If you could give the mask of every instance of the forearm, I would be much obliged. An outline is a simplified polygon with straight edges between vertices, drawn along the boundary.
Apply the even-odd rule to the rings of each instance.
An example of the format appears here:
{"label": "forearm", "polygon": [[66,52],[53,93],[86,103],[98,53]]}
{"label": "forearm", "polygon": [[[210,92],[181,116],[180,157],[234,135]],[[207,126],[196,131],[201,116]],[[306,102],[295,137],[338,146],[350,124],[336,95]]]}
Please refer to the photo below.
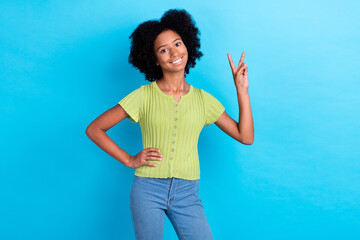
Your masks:
{"label": "forearm", "polygon": [[90,128],[86,130],[86,135],[99,147],[104,151],[117,160],[126,166],[129,166],[130,155],[127,153],[117,145],[116,144],[106,133],[106,132],[98,128]]}
{"label": "forearm", "polygon": [[239,107],[239,119],[238,126],[239,132],[241,136],[242,141],[247,144],[252,144],[254,140],[254,127],[252,114],[249,96],[248,90],[243,90],[238,88],[237,90],[237,94]]}

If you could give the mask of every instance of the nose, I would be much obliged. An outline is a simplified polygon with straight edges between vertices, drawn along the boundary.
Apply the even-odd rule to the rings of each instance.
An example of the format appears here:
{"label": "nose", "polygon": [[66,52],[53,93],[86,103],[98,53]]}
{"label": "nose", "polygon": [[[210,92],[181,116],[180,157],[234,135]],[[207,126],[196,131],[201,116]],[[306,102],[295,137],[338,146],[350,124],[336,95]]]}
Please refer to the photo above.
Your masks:
{"label": "nose", "polygon": [[178,53],[176,49],[172,48],[171,47],[170,52],[171,57],[177,57]]}

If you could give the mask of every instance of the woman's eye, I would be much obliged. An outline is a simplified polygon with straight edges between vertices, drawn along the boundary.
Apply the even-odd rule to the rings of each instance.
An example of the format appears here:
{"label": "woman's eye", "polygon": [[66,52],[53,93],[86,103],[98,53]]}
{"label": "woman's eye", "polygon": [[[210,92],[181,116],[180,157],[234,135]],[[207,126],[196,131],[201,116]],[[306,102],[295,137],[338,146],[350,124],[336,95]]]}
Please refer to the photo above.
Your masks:
{"label": "woman's eye", "polygon": [[163,49],[159,52],[161,53],[165,52],[166,49]]}
{"label": "woman's eye", "polygon": [[174,45],[178,46],[181,45],[181,44],[182,43],[178,42]]}

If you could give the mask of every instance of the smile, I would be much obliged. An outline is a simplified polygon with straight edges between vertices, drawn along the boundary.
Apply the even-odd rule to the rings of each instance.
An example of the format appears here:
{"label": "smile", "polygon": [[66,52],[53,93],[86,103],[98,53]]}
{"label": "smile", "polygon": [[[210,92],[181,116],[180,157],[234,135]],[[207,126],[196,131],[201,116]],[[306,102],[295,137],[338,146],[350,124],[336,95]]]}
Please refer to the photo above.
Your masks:
{"label": "smile", "polygon": [[169,62],[176,65],[181,64],[183,57],[180,58],[175,61],[171,62]]}

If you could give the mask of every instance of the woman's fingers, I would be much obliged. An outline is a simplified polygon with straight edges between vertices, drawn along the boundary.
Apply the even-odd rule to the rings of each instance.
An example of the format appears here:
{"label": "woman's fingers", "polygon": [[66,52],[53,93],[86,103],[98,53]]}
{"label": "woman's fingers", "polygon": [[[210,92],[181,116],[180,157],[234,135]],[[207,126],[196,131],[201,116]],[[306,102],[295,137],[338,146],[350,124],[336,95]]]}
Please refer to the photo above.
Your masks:
{"label": "woman's fingers", "polygon": [[241,74],[242,76],[244,74],[246,69],[247,69],[247,67],[246,63],[243,63],[238,69],[235,75]]}
{"label": "woman's fingers", "polygon": [[227,54],[229,61],[230,65],[233,72],[234,73],[236,68],[234,64],[230,54],[229,53]]}
{"label": "woman's fingers", "polygon": [[160,149],[154,148],[150,148],[152,147],[145,149],[147,153],[148,152],[152,152],[152,151],[156,152],[160,152]]}
{"label": "woman's fingers", "polygon": [[146,149],[145,150],[144,165],[153,166],[151,167],[156,167],[157,165],[158,164],[148,162],[148,160],[157,161],[162,161],[163,154],[160,154],[160,149],[154,148],[148,148]]}
{"label": "woman's fingers", "polygon": [[156,164],[150,163],[146,161],[144,165],[147,165],[152,167],[156,167],[158,165]]}
{"label": "woman's fingers", "polygon": [[152,148],[147,148],[149,149],[146,154],[146,157],[150,159],[161,160],[163,156],[160,152],[160,149]]}
{"label": "woman's fingers", "polygon": [[[229,53],[227,54],[229,61],[230,65],[234,75],[238,72],[240,71],[240,69],[244,67],[243,64],[246,52],[245,51],[243,52],[238,65],[237,67],[235,66],[232,59],[230,54]],[[245,65],[246,67],[246,64]]]}
{"label": "woman's fingers", "polygon": [[241,66],[241,65],[244,61],[245,54],[247,53],[243,52],[239,62],[238,67]]}
{"label": "woman's fingers", "polygon": [[150,153],[152,154],[148,154],[146,157],[147,160],[156,160],[161,161],[163,156],[162,154]]}
{"label": "woman's fingers", "polygon": [[[146,152],[146,157],[149,157],[150,159],[150,156],[161,157],[162,157],[162,154],[160,154],[160,149],[152,148],[148,148]],[[153,157],[152,159],[154,159]],[[157,161],[157,158],[156,159]]]}
{"label": "woman's fingers", "polygon": [[159,160],[155,158],[153,159],[149,159],[151,158],[147,157],[142,161],[144,161],[144,165],[153,166],[153,167],[157,166],[157,164],[148,162],[148,160],[154,161],[155,160]]}

